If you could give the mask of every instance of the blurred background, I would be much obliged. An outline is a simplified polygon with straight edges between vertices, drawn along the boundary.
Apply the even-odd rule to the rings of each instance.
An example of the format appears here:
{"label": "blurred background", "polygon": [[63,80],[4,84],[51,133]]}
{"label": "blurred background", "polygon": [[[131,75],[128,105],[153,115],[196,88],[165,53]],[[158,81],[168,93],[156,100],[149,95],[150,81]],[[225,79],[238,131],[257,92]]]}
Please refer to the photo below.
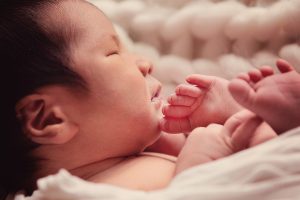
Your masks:
{"label": "blurred background", "polygon": [[154,76],[162,82],[164,87],[163,94],[165,96],[173,92],[175,86],[184,82],[184,78],[189,74],[196,73],[219,76],[230,79],[242,72],[265,65],[275,66],[275,62],[279,57],[288,60],[300,73],[300,0],[89,0],[102,10],[114,23],[122,40],[131,51],[144,55],[150,58],[155,65]]}

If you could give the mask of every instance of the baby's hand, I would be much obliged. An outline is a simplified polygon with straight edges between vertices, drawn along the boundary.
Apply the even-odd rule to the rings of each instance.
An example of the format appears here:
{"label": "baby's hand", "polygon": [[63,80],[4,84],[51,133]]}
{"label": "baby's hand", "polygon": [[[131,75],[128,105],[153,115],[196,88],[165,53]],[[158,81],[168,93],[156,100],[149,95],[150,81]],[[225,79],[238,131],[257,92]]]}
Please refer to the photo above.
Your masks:
{"label": "baby's hand", "polygon": [[234,100],[228,90],[228,80],[217,77],[194,74],[187,77],[186,80],[188,84],[182,84],[176,87],[175,93],[168,98],[168,105],[164,106],[162,110],[165,117],[160,122],[161,129],[166,132],[172,133],[185,132],[190,132],[195,128],[200,126],[205,127],[212,123],[224,124],[225,121],[231,116],[243,108],[238,104]]}
{"label": "baby's hand", "polygon": [[272,68],[268,66],[264,66],[259,69],[252,70],[247,73],[241,75],[231,81],[228,87],[232,95],[238,103],[260,116],[279,134],[283,133],[286,131],[299,126],[300,112],[299,113],[300,107],[300,75],[287,61],[279,59],[276,63],[278,69],[281,73],[276,74]]}
{"label": "baby's hand", "polygon": [[188,168],[227,156],[232,154],[232,147],[228,136],[228,132],[224,129],[223,125],[213,124],[206,127],[200,127],[193,130],[189,135],[183,148],[178,157],[176,169],[176,174],[177,174],[184,170]]}
{"label": "baby's hand", "polygon": [[[201,164],[222,158],[230,155],[262,142],[275,136],[269,133],[268,131],[264,132],[258,132],[259,126],[260,128],[262,124],[262,120],[251,112],[245,110],[239,112],[228,119],[224,125],[214,124],[210,124],[209,126],[197,128],[192,131],[188,137],[184,147],[183,148],[178,157],[177,165],[176,170],[176,174],[184,170],[193,166]],[[269,132],[273,133],[272,131]],[[265,134],[262,136],[260,135]],[[268,137],[264,136],[267,135]]]}

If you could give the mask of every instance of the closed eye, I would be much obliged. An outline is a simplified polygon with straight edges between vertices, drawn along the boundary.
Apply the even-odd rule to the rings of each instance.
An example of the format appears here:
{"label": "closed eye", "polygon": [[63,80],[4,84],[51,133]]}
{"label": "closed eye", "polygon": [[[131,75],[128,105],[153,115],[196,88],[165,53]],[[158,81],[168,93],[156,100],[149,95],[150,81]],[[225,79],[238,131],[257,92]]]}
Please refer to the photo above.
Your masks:
{"label": "closed eye", "polygon": [[113,51],[109,53],[108,52],[107,56],[119,55],[119,51]]}

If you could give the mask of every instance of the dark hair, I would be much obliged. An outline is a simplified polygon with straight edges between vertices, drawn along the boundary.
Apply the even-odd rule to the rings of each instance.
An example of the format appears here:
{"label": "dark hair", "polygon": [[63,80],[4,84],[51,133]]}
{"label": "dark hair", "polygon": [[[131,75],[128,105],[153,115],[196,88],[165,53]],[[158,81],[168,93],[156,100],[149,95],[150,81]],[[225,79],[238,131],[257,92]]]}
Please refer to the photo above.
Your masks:
{"label": "dark hair", "polygon": [[64,25],[60,27],[50,28],[41,21],[42,13],[47,12],[47,8],[52,5],[56,5],[65,0],[1,0],[0,5],[0,59],[1,73],[0,81],[1,93],[0,113],[1,117],[0,134],[0,157],[1,161],[0,168],[0,183],[2,188],[14,192],[21,189],[26,189],[31,182],[32,177],[37,167],[37,158],[34,158],[30,153],[37,145],[27,139],[16,116],[15,105],[23,97],[31,93],[35,90],[46,85],[59,84],[67,86],[73,86],[77,88],[84,88],[85,82],[78,74],[71,70],[70,50],[70,44],[76,37],[75,31],[70,27]]}

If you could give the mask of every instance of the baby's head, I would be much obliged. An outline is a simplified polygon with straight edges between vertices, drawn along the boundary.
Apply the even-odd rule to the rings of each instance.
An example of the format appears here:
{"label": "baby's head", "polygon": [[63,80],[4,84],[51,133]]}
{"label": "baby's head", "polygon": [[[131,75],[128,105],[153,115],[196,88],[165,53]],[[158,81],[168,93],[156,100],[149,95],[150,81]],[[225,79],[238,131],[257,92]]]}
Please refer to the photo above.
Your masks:
{"label": "baby's head", "polygon": [[60,168],[71,169],[109,158],[132,155],[141,151],[156,140],[160,132],[158,126],[158,115],[160,102],[155,100],[161,87],[159,82],[151,76],[152,64],[144,58],[129,53],[121,43],[110,21],[95,7],[87,2],[79,0],[5,0],[0,3],[0,57],[2,69],[1,88],[2,92],[1,109],[2,120],[1,127],[2,137],[0,147],[1,157],[5,164],[1,164],[0,170],[1,176],[1,184],[12,190],[17,190],[31,184],[32,176],[36,178],[50,173],[54,173]]}

